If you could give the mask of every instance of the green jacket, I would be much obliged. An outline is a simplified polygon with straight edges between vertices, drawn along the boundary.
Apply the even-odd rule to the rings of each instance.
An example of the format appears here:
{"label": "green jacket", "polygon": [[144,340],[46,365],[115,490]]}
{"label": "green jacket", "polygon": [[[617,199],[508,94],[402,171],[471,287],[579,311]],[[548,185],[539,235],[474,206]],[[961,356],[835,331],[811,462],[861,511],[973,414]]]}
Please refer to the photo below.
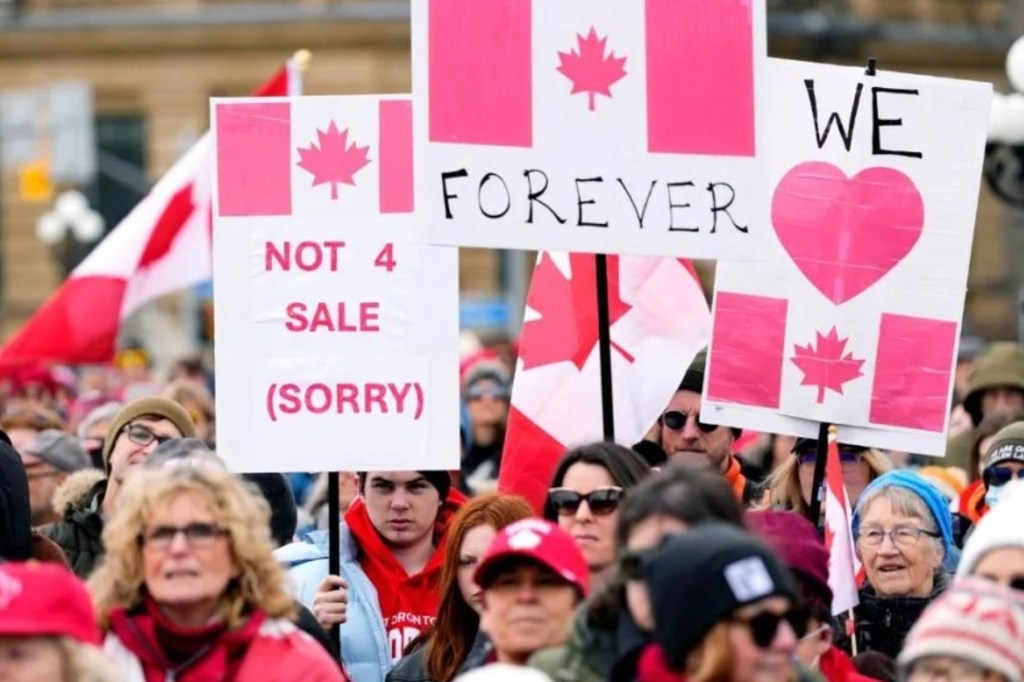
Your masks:
{"label": "green jacket", "polygon": [[612,669],[618,658],[619,652],[616,630],[612,628],[596,627],[588,616],[588,604],[584,604],[577,612],[567,641],[564,645],[543,649],[534,653],[528,661],[528,665],[545,673],[555,682],[606,682],[610,677]]}
{"label": "green jacket", "polygon": [[37,531],[61,547],[74,574],[84,579],[90,575],[104,554],[104,547],[102,542],[103,520],[99,512],[107,484],[100,471],[88,470],[73,475],[65,481],[55,495],[53,507],[62,510],[62,518],[54,523],[42,526]]}

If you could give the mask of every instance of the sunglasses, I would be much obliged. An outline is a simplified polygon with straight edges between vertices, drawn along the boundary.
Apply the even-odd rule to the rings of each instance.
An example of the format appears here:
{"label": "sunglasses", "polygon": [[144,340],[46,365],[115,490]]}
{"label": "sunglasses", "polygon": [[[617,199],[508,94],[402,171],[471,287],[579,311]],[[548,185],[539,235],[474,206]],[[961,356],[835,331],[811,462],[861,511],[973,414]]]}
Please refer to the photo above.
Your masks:
{"label": "sunglasses", "polygon": [[[839,453],[840,462],[843,464],[853,464],[859,461],[863,451],[862,449],[844,448],[840,448]],[[798,453],[799,460],[801,464],[811,464],[815,463],[817,456],[816,451],[812,450]]]}
{"label": "sunglasses", "polygon": [[[672,410],[666,412],[658,418],[658,424],[672,430],[680,430],[684,428],[688,420],[689,414],[681,411]],[[711,433],[718,429],[720,425],[704,423],[700,420],[699,411],[695,415],[696,426],[702,433]]]}
{"label": "sunglasses", "polygon": [[755,644],[762,649],[767,649],[776,638],[779,626],[783,621],[787,621],[799,640],[806,635],[810,616],[807,610],[800,608],[792,608],[783,614],[777,614],[770,612],[763,612],[749,619],[733,619],[733,622],[743,625],[747,627]]}
{"label": "sunglasses", "polygon": [[498,400],[506,400],[510,398],[510,394],[508,390],[499,388],[480,386],[471,386],[466,391],[466,398],[469,400],[478,400],[487,397]]}
{"label": "sunglasses", "polygon": [[548,500],[559,516],[571,516],[576,514],[582,502],[586,501],[589,509],[594,515],[601,516],[608,515],[616,511],[624,495],[623,489],[616,487],[597,489],[587,494],[581,494],[574,491],[562,488],[555,488],[548,491]]}
{"label": "sunglasses", "polygon": [[1015,472],[1010,469],[994,466],[986,469],[983,476],[984,482],[986,488],[994,486],[999,487],[1004,485],[1014,479],[1024,479],[1024,469]]}
{"label": "sunglasses", "polygon": [[123,431],[126,433],[129,440],[138,445],[147,446],[151,444],[155,441],[158,445],[176,438],[172,436],[162,436],[154,433],[146,427],[140,424],[129,424],[124,427]]}

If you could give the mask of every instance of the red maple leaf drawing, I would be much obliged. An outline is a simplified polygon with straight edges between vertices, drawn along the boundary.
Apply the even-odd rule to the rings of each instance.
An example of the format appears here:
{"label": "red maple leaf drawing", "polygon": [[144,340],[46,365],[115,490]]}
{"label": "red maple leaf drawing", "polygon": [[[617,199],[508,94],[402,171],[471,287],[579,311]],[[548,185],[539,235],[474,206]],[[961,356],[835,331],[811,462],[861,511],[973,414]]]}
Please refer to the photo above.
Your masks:
{"label": "red maple leaf drawing", "polygon": [[866,361],[854,358],[852,352],[844,353],[848,338],[840,339],[834,326],[827,335],[823,336],[820,332],[816,332],[816,342],[814,348],[810,343],[805,346],[795,345],[795,355],[791,359],[804,374],[802,385],[818,386],[817,403],[824,402],[825,390],[830,389],[842,395],[844,384],[863,375],[861,368]]}
{"label": "red maple leaf drawing", "polygon": [[589,111],[595,111],[595,96],[600,94],[611,98],[610,86],[628,74],[624,68],[626,57],[616,57],[613,52],[605,56],[607,37],[599,38],[593,25],[586,37],[577,34],[578,50],[574,47],[571,52],[558,52],[560,66],[556,69],[573,82],[572,94],[586,92],[589,97]]}
{"label": "red maple leaf drawing", "polygon": [[[525,369],[570,360],[581,370],[598,342],[598,325],[595,256],[588,254],[569,254],[571,277],[567,279],[547,254],[543,254],[535,270],[526,302],[527,306],[541,314],[541,318],[524,322],[524,337],[531,340],[520,348]],[[608,258],[609,322],[611,326],[632,308],[619,297],[618,258]],[[633,356],[613,342],[612,346],[630,362],[634,360]]]}
{"label": "red maple leaf drawing", "polygon": [[313,186],[327,183],[331,183],[331,200],[338,200],[338,183],[355,186],[354,175],[371,161],[366,157],[370,146],[359,147],[354,143],[348,144],[348,129],[339,132],[333,119],[325,132],[317,129],[318,143],[313,143],[307,148],[298,148],[300,159],[297,165],[310,173],[314,176]]}

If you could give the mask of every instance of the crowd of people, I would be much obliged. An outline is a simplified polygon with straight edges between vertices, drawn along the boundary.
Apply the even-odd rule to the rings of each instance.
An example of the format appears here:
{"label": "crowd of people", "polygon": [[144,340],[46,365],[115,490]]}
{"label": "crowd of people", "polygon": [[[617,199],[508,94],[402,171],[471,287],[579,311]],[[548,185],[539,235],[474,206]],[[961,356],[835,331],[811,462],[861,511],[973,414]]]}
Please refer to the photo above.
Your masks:
{"label": "crowd of people", "polygon": [[350,682],[866,682],[1024,682],[1024,523],[1024,367],[1024,347],[996,342],[984,348],[963,344],[947,458],[936,459],[839,443],[842,477],[852,509],[851,530],[859,565],[857,606],[838,613],[823,518],[810,518],[818,443],[781,434],[752,434],[700,420],[705,354],[680,371],[679,387],[638,444],[592,442],[570,447],[556,464],[542,509],[498,486],[514,366],[514,346],[485,349],[467,357],[462,368],[462,468],[458,471],[341,471],[340,571],[329,570],[328,488],[322,474],[235,474],[216,451],[215,385],[200,359],[181,361],[159,382],[140,353],[126,354],[115,367],[19,369],[0,388],[0,680],[76,682],[343,681]]}

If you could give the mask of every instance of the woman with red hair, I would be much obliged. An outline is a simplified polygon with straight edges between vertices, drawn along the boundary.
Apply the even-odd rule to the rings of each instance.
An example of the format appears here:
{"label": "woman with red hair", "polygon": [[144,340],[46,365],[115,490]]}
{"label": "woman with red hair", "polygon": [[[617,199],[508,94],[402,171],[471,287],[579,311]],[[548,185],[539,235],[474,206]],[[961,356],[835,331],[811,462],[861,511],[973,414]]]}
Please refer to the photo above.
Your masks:
{"label": "woman with red hair", "polygon": [[484,664],[488,653],[488,642],[479,632],[480,589],[472,579],[475,568],[499,530],[518,520],[534,516],[533,510],[524,499],[514,496],[482,493],[465,504],[454,518],[449,530],[447,549],[440,577],[439,589],[441,596],[435,625],[410,644],[403,659],[398,662],[386,677],[387,682],[451,682],[457,674]]}

